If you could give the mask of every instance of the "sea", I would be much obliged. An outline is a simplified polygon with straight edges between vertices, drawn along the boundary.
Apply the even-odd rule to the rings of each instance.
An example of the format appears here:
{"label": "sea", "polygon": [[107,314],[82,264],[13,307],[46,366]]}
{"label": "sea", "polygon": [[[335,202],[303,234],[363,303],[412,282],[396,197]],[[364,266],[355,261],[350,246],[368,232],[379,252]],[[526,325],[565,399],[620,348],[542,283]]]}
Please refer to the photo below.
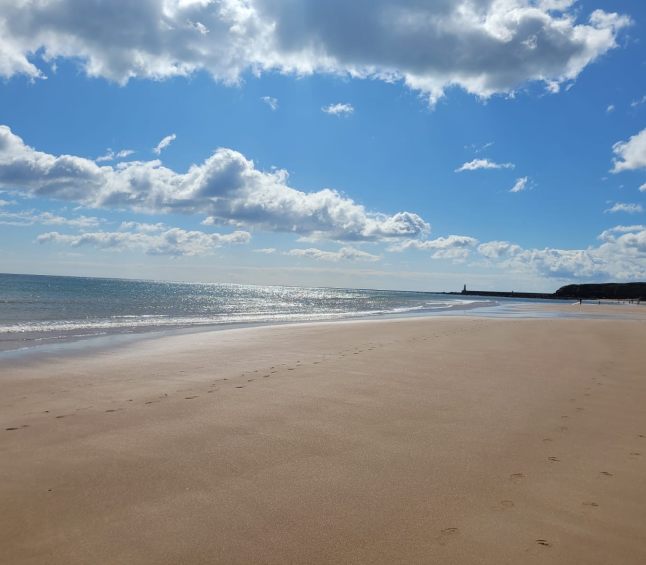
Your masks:
{"label": "sea", "polygon": [[116,334],[135,334],[195,328],[205,329],[252,325],[341,320],[346,319],[457,313],[480,308],[497,306],[499,302],[491,299],[419,292],[337,288],[309,288],[286,286],[263,286],[211,283],[195,283],[143,280],[0,274],[0,351],[18,350],[42,344],[83,340]]}

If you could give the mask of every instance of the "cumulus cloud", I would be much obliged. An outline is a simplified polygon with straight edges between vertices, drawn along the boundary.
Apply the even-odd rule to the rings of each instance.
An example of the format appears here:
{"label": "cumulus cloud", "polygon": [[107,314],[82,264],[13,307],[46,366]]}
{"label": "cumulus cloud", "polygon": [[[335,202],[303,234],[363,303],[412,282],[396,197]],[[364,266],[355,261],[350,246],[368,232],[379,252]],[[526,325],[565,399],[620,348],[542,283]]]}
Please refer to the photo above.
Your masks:
{"label": "cumulus cloud", "polygon": [[434,240],[421,241],[417,240],[409,240],[389,246],[388,251],[395,252],[400,252],[408,250],[433,251],[432,259],[451,259],[455,262],[463,262],[469,256],[471,249],[478,244],[478,240],[472,237],[464,236],[451,235],[447,238],[441,237]]}
{"label": "cumulus cloud", "polygon": [[278,106],[278,102],[276,98],[274,98],[267,96],[265,96],[261,98],[271,109],[273,111],[277,110]]}
{"label": "cumulus cloud", "polygon": [[605,241],[609,241],[614,239],[614,234],[619,233],[637,232],[646,230],[646,228],[642,225],[624,226],[620,225],[606,230],[599,235],[598,239]]}
{"label": "cumulus cloud", "polygon": [[337,104],[331,104],[327,106],[321,108],[323,112],[331,115],[342,116],[346,116],[350,115],[354,113],[354,107],[350,104],[343,104],[339,103]]}
{"label": "cumulus cloud", "polygon": [[134,230],[141,233],[153,233],[161,231],[167,227],[163,223],[159,223],[153,224],[130,221],[131,222],[122,222],[119,228],[121,230]]}
{"label": "cumulus cloud", "polygon": [[506,163],[500,164],[493,162],[488,159],[474,159],[473,161],[463,164],[462,166],[455,170],[455,172],[472,171],[480,169],[511,169],[515,168],[515,165],[511,163]]}
{"label": "cumulus cloud", "polygon": [[615,106],[611,104],[611,105],[608,106],[606,110],[606,113],[610,113],[614,111],[615,110]]}
{"label": "cumulus cloud", "polygon": [[[0,212],[0,225],[27,226],[31,226],[36,224],[49,225],[66,225],[74,228],[83,229],[97,226],[105,220],[100,220],[95,217],[87,217],[82,215],[75,218],[68,218],[49,212],[38,212],[34,210],[25,210],[13,212],[7,210],[4,207]],[[4,202],[4,205],[13,203]],[[3,201],[0,201],[0,206],[2,206]]]}
{"label": "cumulus cloud", "polygon": [[187,231],[177,228],[171,228],[166,231],[154,234],[143,232],[103,232],[87,233],[79,235],[66,235],[55,232],[46,233],[38,236],[37,241],[42,244],[47,243],[65,244],[75,247],[88,245],[103,250],[117,251],[126,250],[140,250],[150,255],[168,255],[173,257],[186,256],[205,255],[226,244],[248,244],[251,238],[251,233],[243,231],[236,231],[228,235],[214,234],[208,234],[198,231]]}
{"label": "cumulus cloud", "polygon": [[626,212],[631,214],[643,212],[643,207],[639,204],[632,204],[616,203],[614,206],[604,211],[607,213]]}
{"label": "cumulus cloud", "polygon": [[478,246],[478,253],[489,259],[499,259],[506,256],[512,256],[523,250],[520,246],[512,244],[507,241],[494,241],[485,243]]}
{"label": "cumulus cloud", "polygon": [[[598,247],[590,247],[584,250],[567,250],[547,248],[526,250],[516,246],[510,246],[506,241],[499,247],[500,242],[491,242],[480,246],[484,251],[483,255],[491,260],[489,265],[509,271],[532,274],[551,279],[562,281],[578,280],[582,281],[599,282],[618,280],[636,280],[646,278],[646,229],[641,225],[634,226],[618,226],[605,231],[598,237],[603,243]],[[496,248],[508,249],[497,257]]]}
{"label": "cumulus cloud", "polygon": [[94,161],[70,155],[55,156],[38,151],[28,146],[6,126],[0,126],[0,188],[18,189],[31,195],[78,203],[86,207],[122,209],[146,213],[201,215],[208,216],[203,225],[225,225],[244,226],[263,231],[291,233],[315,239],[328,239],[340,241],[387,241],[424,236],[431,227],[414,213],[404,212],[388,215],[370,211],[334,190],[326,189],[310,193],[301,192],[288,185],[288,174],[285,170],[258,171],[252,161],[230,149],[219,149],[201,165],[192,165],[186,173],[178,173],[163,166],[159,160],[122,162],[114,166],[99,166]]}
{"label": "cumulus cloud", "polygon": [[138,0],[58,0],[54,2],[0,1],[0,75],[8,77],[21,73],[35,80],[44,76],[34,62],[35,53],[54,65],[57,58],[69,58],[79,61],[88,76],[104,77],[122,84],[135,77],[159,80],[206,70],[217,80],[235,84],[247,70],[257,73],[271,71],[299,74],[326,73],[403,82],[424,93],[432,104],[442,97],[446,89],[455,85],[481,97],[513,92],[529,82],[542,82],[550,92],[556,92],[564,82],[574,80],[593,61],[616,47],[619,31],[632,23],[628,16],[596,10],[585,20],[579,20],[574,0],[435,0],[429,3],[418,0],[327,0]]}
{"label": "cumulus cloud", "polygon": [[626,142],[621,141],[614,144],[612,149],[615,156],[613,157],[614,167],[610,172],[617,173],[628,170],[632,170],[646,168],[646,129],[633,136]]}
{"label": "cumulus cloud", "polygon": [[171,144],[170,143],[176,139],[176,134],[172,134],[168,136],[167,136],[161,140],[157,146],[153,149],[153,152],[158,155],[162,153],[160,152]]}
{"label": "cumulus cloud", "polygon": [[276,250],[275,248],[265,248],[261,249],[258,249],[252,250],[252,252],[257,253],[269,254],[273,254],[277,251]]}
{"label": "cumulus cloud", "polygon": [[287,255],[312,259],[337,262],[340,261],[351,261],[349,262],[366,261],[373,262],[381,259],[381,255],[374,255],[357,249],[352,247],[343,247],[337,252],[325,251],[313,248],[305,249],[294,249],[284,253]]}

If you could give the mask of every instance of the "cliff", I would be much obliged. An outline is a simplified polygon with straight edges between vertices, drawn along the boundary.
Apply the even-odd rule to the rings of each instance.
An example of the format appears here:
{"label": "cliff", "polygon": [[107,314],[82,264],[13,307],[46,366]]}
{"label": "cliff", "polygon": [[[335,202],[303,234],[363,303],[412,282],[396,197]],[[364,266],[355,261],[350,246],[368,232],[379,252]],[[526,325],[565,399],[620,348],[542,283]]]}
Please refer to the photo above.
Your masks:
{"label": "cliff", "polygon": [[556,291],[555,296],[557,298],[594,299],[637,299],[646,300],[646,282],[637,282],[633,283],[617,283],[595,284],[568,285],[560,288]]}

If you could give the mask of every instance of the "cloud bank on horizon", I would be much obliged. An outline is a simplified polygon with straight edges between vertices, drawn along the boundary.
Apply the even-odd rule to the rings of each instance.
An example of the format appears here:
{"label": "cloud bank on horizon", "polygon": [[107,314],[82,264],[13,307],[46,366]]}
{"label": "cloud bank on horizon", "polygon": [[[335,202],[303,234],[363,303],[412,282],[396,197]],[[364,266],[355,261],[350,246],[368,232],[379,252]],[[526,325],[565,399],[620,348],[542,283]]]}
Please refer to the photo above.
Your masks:
{"label": "cloud bank on horizon", "polygon": [[[306,194],[288,186],[287,171],[261,172],[239,152],[220,148],[201,165],[194,165],[183,175],[163,166],[159,160],[121,162],[115,167],[98,165],[92,160],[66,155],[58,157],[37,151],[27,145],[6,126],[0,126],[0,188],[24,191],[29,195],[76,203],[92,209],[125,209],[152,214],[177,214],[206,216],[201,225],[247,227],[253,230],[298,234],[305,240],[325,240],[361,243],[391,243],[385,251],[397,253],[405,251],[431,251],[431,259],[449,259],[456,263],[465,263],[475,250],[488,266],[560,280],[598,278],[631,279],[646,276],[646,230],[643,226],[615,227],[598,236],[604,243],[598,247],[581,250],[538,249],[528,250],[509,242],[493,241],[480,244],[474,237],[454,235],[427,240],[431,226],[415,213],[400,212],[391,216],[370,211],[331,189]],[[125,221],[118,232],[103,231],[69,235],[51,232],[40,235],[37,242],[96,247],[101,250],[141,250],[150,255],[186,256],[205,255],[225,244],[249,244],[252,234],[239,229],[229,234],[207,233]],[[6,212],[7,201],[1,201],[0,218],[12,219],[13,225],[62,224],[83,229],[100,225],[96,217],[71,219],[49,213]],[[335,252],[314,248],[289,250],[285,255],[326,261],[379,261],[382,257],[346,245]],[[644,212],[640,205],[617,203],[605,212]],[[159,143],[169,145],[170,135]],[[522,177],[516,186],[527,181]],[[256,250],[267,253],[274,250]]]}

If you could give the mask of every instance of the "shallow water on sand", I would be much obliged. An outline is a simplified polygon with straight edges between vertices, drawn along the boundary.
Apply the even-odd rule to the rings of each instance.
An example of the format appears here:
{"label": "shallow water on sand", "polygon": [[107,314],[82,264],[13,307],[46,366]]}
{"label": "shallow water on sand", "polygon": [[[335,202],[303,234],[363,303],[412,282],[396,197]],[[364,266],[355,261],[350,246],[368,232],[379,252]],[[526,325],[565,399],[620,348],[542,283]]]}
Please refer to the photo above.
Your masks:
{"label": "shallow water on sand", "polygon": [[183,283],[159,281],[18,275],[0,275],[0,350],[13,350],[43,343],[75,340],[121,333],[135,333],[184,328],[218,326],[237,324],[266,324],[294,322],[337,320],[371,316],[440,313],[495,306],[499,303],[488,298],[465,297],[427,293],[394,291],[274,286],[259,286],[205,283]]}

